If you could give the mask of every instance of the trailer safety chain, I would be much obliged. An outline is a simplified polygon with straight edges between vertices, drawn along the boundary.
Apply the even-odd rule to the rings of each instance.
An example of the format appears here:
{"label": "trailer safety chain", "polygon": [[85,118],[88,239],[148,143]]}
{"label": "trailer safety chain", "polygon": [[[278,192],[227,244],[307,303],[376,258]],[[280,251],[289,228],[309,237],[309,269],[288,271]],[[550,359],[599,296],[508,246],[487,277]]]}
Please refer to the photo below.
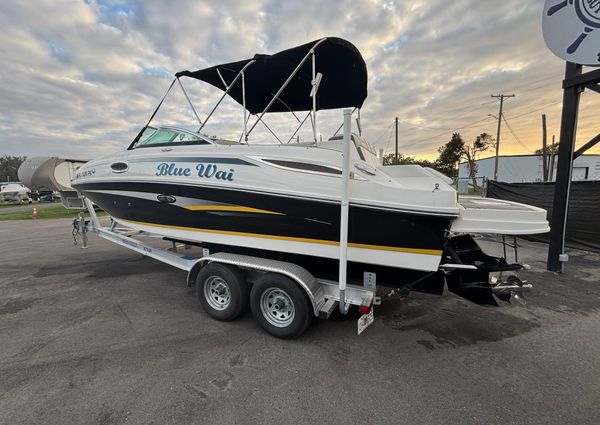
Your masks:
{"label": "trailer safety chain", "polygon": [[402,301],[403,300],[408,297],[408,296],[411,291],[413,286],[428,278],[437,273],[437,271],[433,271],[407,285],[403,286],[403,287],[391,290],[387,295],[388,298],[395,295],[399,295]]}

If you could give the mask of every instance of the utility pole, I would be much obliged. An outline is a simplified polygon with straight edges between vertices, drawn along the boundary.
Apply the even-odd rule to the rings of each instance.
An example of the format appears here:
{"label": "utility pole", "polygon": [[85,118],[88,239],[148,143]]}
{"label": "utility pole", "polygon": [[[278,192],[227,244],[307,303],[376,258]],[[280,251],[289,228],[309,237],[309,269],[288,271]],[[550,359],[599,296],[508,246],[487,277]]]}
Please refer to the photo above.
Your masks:
{"label": "utility pole", "polygon": [[546,116],[544,113],[542,116],[542,146],[543,168],[543,181],[546,182],[548,181],[548,175],[547,140],[547,131]]}
{"label": "utility pole", "polygon": [[395,120],[395,165],[398,165],[399,161],[398,155],[399,157],[398,148],[398,117],[396,117]]}
{"label": "utility pole", "polygon": [[514,94],[510,95],[501,94],[497,95],[491,95],[492,98],[496,98],[500,99],[500,105],[499,110],[497,131],[496,144],[495,166],[494,173],[494,181],[495,179],[497,182],[498,176],[499,151],[500,143],[501,125],[503,110],[503,104],[505,98],[511,98],[516,96]]}

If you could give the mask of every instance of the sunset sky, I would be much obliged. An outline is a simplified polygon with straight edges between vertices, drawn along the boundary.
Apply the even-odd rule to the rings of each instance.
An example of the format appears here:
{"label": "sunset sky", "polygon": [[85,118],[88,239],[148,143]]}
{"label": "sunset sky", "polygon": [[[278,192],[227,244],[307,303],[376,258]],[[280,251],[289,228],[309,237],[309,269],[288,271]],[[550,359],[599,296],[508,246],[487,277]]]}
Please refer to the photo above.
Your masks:
{"label": "sunset sky", "polygon": [[[393,117],[400,118],[400,152],[423,158],[435,158],[437,148],[449,139],[453,131],[460,131],[468,141],[481,132],[496,133],[496,121],[487,114],[498,114],[498,101],[489,96],[497,93],[515,94],[517,98],[506,100],[501,154],[530,153],[541,146],[541,113],[547,113],[550,138],[559,133],[564,63],[545,47],[541,30],[542,0],[373,1],[324,1],[224,0],[209,2],[194,0],[170,1],[78,1],[54,0],[19,1],[5,0],[0,3],[0,154],[47,155],[90,158],[126,147],[146,121],[178,70],[195,69],[250,57],[257,53],[272,53],[325,36],[339,36],[352,42],[363,53],[369,73],[368,97],[361,111],[364,136],[379,148],[393,152]],[[242,123],[240,107],[230,100],[206,129],[208,133],[237,139]],[[579,146],[598,133],[599,95],[585,92],[582,101],[578,139]],[[195,120],[180,92],[175,90],[156,122],[194,126]],[[221,93],[216,89],[188,79],[185,84],[202,119]],[[341,112],[324,112],[319,119],[319,132],[328,138],[341,122]],[[286,134],[293,131],[290,117],[272,116],[266,122]],[[257,134],[254,143],[275,142],[265,132]]]}

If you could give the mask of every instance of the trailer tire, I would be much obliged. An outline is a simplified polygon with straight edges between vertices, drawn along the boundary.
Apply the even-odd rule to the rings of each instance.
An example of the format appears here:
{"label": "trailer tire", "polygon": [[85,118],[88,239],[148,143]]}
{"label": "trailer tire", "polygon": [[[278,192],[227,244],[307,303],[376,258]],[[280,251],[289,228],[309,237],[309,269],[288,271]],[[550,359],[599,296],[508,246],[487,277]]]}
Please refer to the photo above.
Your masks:
{"label": "trailer tire", "polygon": [[230,321],[236,319],[244,310],[248,306],[249,288],[240,270],[233,266],[216,263],[209,263],[198,272],[196,279],[196,292],[199,300],[204,310],[212,317],[221,321]]}
{"label": "trailer tire", "polygon": [[274,273],[267,273],[256,280],[252,287],[250,295],[250,304],[253,316],[262,328],[275,337],[286,339],[293,339],[299,337],[308,327],[314,317],[312,306],[304,290],[294,281],[282,275]]}

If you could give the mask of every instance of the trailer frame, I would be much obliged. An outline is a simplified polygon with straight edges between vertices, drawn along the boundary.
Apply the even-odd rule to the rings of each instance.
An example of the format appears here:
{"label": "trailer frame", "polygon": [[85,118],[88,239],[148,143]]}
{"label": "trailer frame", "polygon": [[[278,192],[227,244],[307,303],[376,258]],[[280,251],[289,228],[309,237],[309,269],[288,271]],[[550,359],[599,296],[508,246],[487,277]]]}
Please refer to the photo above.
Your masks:
{"label": "trailer frame", "polygon": [[[171,247],[164,249],[154,247],[136,238],[136,236],[165,239],[159,235],[130,229],[126,227],[122,227],[112,218],[109,226],[102,226],[90,200],[81,195],[82,201],[89,215],[89,220],[82,211],[73,222],[73,233],[75,244],[79,235],[82,240],[82,248],[88,248],[88,233],[94,233],[106,240],[143,255],[187,272],[186,283],[188,287],[194,286],[199,272],[207,265],[213,263],[225,264],[243,270],[261,273],[274,273],[288,277],[302,289],[309,299],[315,317],[327,320],[338,307],[342,314],[347,314],[350,306],[358,306],[363,315],[358,319],[357,330],[359,335],[374,321],[373,306],[381,304],[381,297],[377,296],[376,274],[368,272],[363,273],[363,286],[349,284],[345,285],[345,291],[340,291],[340,282],[316,278],[311,272],[296,264],[259,257],[223,252],[212,253],[206,248],[202,247],[202,256],[190,256],[186,252],[190,246],[183,241],[170,241]],[[178,249],[183,248],[183,253]],[[340,305],[341,299],[344,304]]]}

